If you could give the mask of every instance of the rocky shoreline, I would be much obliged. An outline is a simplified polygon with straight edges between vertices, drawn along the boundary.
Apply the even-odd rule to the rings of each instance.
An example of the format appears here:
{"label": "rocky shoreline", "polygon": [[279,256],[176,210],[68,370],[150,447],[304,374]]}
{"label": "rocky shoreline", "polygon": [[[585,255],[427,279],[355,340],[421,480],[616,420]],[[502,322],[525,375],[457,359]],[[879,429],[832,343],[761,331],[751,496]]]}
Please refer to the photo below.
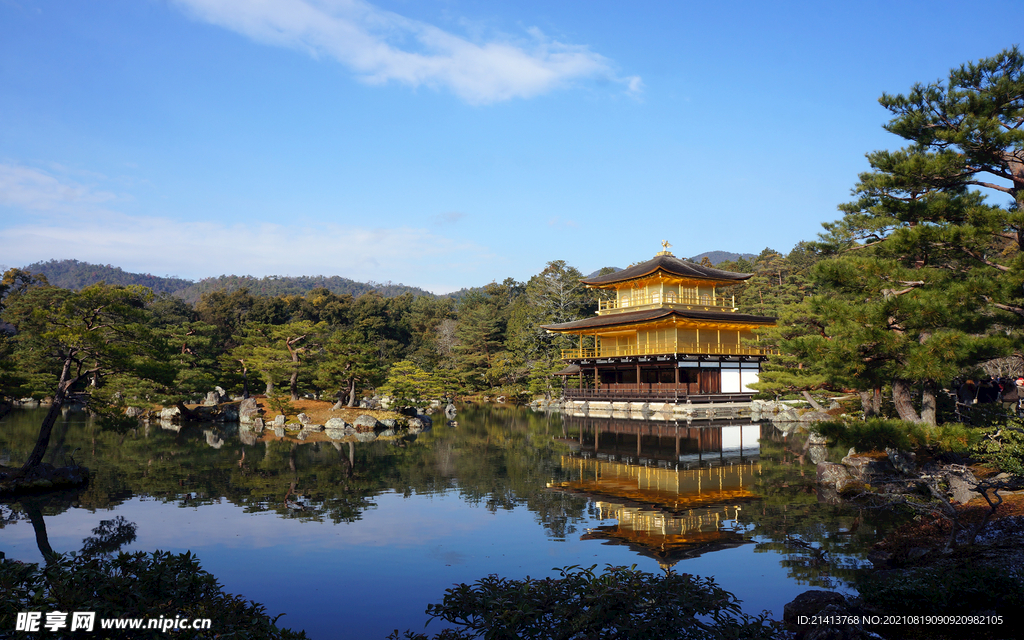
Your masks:
{"label": "rocky shoreline", "polygon": [[[816,590],[803,593],[785,607],[783,621],[797,640],[849,640],[875,638],[1014,638],[1024,602],[1024,479],[1006,473],[985,475],[968,465],[936,455],[919,461],[919,454],[889,449],[883,452],[859,453],[851,449],[839,462],[829,462],[826,439],[811,432],[804,453],[816,464],[819,501],[832,504],[844,502],[867,508],[909,508],[917,515],[893,534],[876,544],[868,558],[873,566],[858,585],[860,597]],[[1003,620],[1000,626],[938,624],[958,620]],[[886,620],[899,620],[908,617],[921,623],[902,627],[884,624]]]}
{"label": "rocky shoreline", "polygon": [[[364,443],[385,439],[400,444],[433,427],[433,418],[415,409],[389,411],[382,408],[381,398],[365,398],[360,409],[322,403],[322,410],[310,412],[325,418],[319,421],[300,411],[290,422],[285,415],[279,414],[265,421],[266,412],[255,398],[227,398],[219,388],[208,394],[203,404],[190,406],[182,404],[147,411],[135,408],[126,408],[125,415],[139,420],[140,425],[156,424],[160,428],[177,431],[188,421],[221,423],[231,431],[237,426],[239,439],[245,444],[253,444],[262,439],[290,439],[296,441],[325,441],[335,443]],[[76,465],[61,467],[43,464],[23,474],[20,468],[0,467],[0,496],[40,493],[82,486],[89,481],[89,469]],[[217,427],[205,431],[208,444],[215,448],[222,447],[224,434]],[[28,408],[46,406],[48,402],[25,398],[15,402],[14,406]],[[445,418],[454,419],[455,407],[450,404],[427,409],[442,409]],[[338,414],[346,417],[327,417],[332,413]]]}

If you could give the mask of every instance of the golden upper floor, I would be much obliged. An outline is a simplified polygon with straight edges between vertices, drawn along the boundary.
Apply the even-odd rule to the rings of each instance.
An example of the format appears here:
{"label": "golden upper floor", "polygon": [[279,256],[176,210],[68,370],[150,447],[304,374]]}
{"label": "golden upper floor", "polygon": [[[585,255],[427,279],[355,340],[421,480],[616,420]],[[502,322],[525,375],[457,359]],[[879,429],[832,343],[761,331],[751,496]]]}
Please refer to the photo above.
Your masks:
{"label": "golden upper floor", "polygon": [[730,272],[696,264],[676,258],[666,250],[648,261],[614,273],[582,280],[589,287],[615,291],[615,297],[599,302],[598,315],[613,314],[662,308],[670,308],[678,310],[736,312],[735,296],[729,292],[729,288],[750,278],[751,274]]}

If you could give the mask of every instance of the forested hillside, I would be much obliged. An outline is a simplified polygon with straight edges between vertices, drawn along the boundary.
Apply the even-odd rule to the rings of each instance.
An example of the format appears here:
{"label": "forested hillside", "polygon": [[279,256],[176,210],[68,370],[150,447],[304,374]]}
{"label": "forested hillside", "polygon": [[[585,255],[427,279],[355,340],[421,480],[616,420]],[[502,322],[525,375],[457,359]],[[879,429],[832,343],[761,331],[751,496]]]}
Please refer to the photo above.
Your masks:
{"label": "forested hillside", "polygon": [[192,281],[171,277],[160,277],[149,274],[131,273],[110,265],[99,265],[68,259],[34,263],[25,267],[24,270],[30,273],[44,275],[52,286],[74,290],[78,290],[101,281],[108,284],[125,285],[140,285],[148,287],[156,293],[174,293],[193,285]]}
{"label": "forested hillside", "polygon": [[388,282],[384,283],[369,282],[362,283],[338,276],[300,276],[296,277],[270,276],[259,278],[248,276],[223,275],[216,277],[205,278],[174,293],[178,297],[190,302],[197,302],[204,294],[216,291],[233,291],[245,288],[255,295],[275,296],[288,295],[303,295],[315,289],[325,289],[335,294],[358,296],[374,291],[386,297],[394,297],[407,293],[417,296],[434,296],[434,294],[421,288]]}
{"label": "forested hillside", "polygon": [[746,253],[736,253],[725,251],[716,250],[702,253],[690,258],[690,261],[700,264],[703,258],[707,257],[709,262],[716,267],[722,262],[733,261],[744,259],[748,260],[755,257],[754,254]]}
{"label": "forested hillside", "polygon": [[338,276],[304,276],[296,277],[272,276],[262,277],[226,275],[205,278],[197,282],[173,277],[160,277],[149,274],[132,273],[110,265],[97,265],[75,260],[50,260],[29,265],[23,269],[30,273],[44,275],[50,284],[67,289],[78,290],[98,282],[121,285],[140,285],[148,287],[156,293],[171,294],[190,303],[198,302],[203,294],[219,291],[230,292],[245,288],[255,295],[275,296],[288,295],[302,295],[314,289],[321,288],[339,295],[346,294],[356,296],[375,291],[387,297],[392,297],[407,293],[430,296],[435,295],[420,288],[393,283],[359,282]]}

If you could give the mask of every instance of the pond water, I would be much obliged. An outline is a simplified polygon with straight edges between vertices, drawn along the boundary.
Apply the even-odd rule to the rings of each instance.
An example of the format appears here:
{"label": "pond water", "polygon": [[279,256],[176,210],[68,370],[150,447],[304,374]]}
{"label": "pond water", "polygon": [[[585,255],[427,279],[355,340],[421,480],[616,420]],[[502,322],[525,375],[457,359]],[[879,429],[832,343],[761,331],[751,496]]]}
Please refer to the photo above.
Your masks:
{"label": "pond water", "polygon": [[[230,592],[260,603],[285,626],[305,630],[311,638],[383,638],[394,629],[424,629],[426,604],[440,602],[447,587],[493,574],[514,578],[548,576],[567,565],[634,565],[654,573],[670,566],[676,571],[714,577],[721,586],[737,595],[748,613],[768,610],[781,619],[783,605],[810,587],[847,591],[871,544],[890,526],[878,516],[819,503],[814,486],[814,467],[803,455],[804,436],[749,422],[676,423],[576,418],[502,406],[462,408],[456,425],[441,424],[413,439],[359,443],[258,438],[225,425],[187,425],[172,431],[154,424],[123,435],[100,430],[83,412],[68,411],[54,432],[47,460],[59,465],[72,458],[93,470],[94,477],[83,491],[0,504],[0,550],[9,558],[39,563],[42,557],[30,514],[41,514],[49,544],[57,552],[78,551],[100,521],[122,516],[136,525],[137,538],[123,550],[193,552]],[[17,463],[28,454],[44,412],[22,409],[0,421],[0,464]],[[435,633],[442,625],[435,621],[426,630]]]}

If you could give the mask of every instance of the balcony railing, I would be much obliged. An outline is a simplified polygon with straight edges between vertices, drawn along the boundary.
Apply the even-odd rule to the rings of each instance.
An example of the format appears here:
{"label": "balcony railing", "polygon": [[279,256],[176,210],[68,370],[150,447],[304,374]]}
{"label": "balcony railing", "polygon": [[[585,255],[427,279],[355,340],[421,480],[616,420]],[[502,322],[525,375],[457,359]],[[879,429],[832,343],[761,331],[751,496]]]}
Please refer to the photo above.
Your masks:
{"label": "balcony railing", "polygon": [[736,311],[735,296],[713,296],[709,294],[696,295],[692,294],[678,295],[671,292],[662,295],[656,292],[648,295],[623,296],[617,299],[599,301],[598,311],[633,309],[646,306],[654,306],[669,305],[683,307],[697,307],[709,309],[722,309]]}
{"label": "balcony railing", "polygon": [[582,389],[564,389],[563,394],[564,399],[585,400],[656,401],[677,401],[681,399],[687,399],[690,403],[741,402],[749,402],[754,393],[714,394],[710,393],[702,394],[689,394],[683,389],[608,389],[603,387],[599,389],[586,388]]}
{"label": "balcony railing", "polygon": [[654,342],[635,345],[626,345],[602,346],[598,348],[575,348],[562,350],[562,359],[591,359],[596,358],[647,355],[688,354],[726,355],[771,355],[771,350],[742,345],[732,344],[696,343],[673,342]]}

